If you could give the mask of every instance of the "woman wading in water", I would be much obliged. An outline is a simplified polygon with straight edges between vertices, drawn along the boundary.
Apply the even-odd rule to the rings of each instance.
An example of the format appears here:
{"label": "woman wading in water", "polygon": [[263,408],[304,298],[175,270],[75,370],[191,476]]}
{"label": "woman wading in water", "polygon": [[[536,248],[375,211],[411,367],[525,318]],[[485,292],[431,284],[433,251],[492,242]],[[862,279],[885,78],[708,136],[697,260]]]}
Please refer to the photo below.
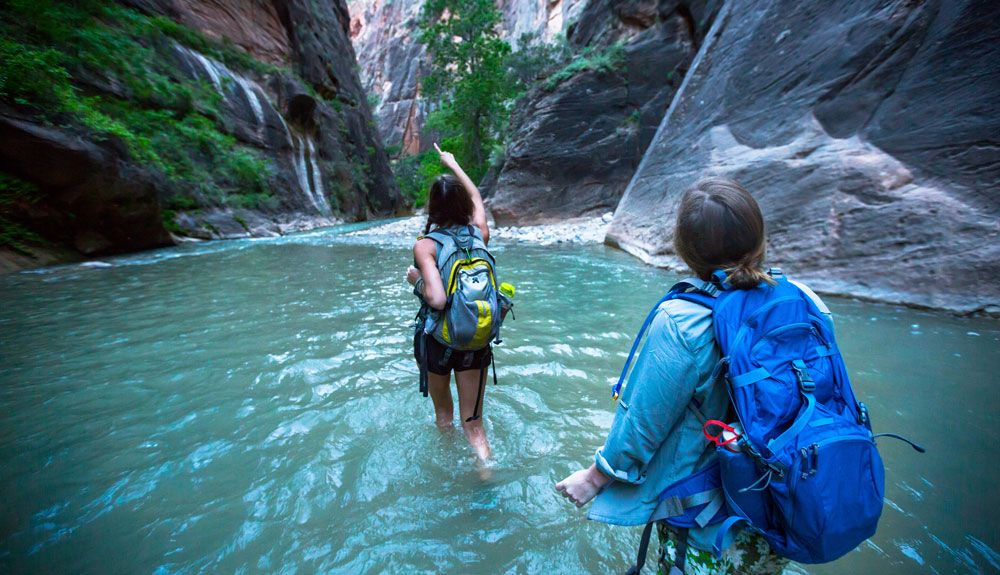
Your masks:
{"label": "woman wading in water", "polygon": [[[457,339],[458,326],[453,323],[450,333],[441,313],[449,304],[451,292],[446,292],[438,260],[439,250],[457,248],[458,258],[467,250],[461,245],[467,245],[473,255],[483,253],[490,237],[483,201],[477,188],[450,153],[444,152],[435,144],[443,165],[455,174],[438,176],[430,188],[427,208],[428,216],[424,234],[413,246],[415,267],[409,267],[406,280],[414,286],[414,291],[431,310],[431,323],[425,335],[418,331],[417,359],[426,371],[427,390],[433,402],[437,426],[442,429],[450,428],[454,421],[454,410],[450,384],[451,372],[455,373],[459,402],[459,412],[466,437],[482,463],[488,460],[491,452],[481,417],[485,373],[492,359],[489,332],[484,338],[476,335],[465,345],[449,345],[446,341]],[[457,275],[453,265],[448,264],[451,276]],[[470,267],[469,275],[473,276],[478,271]],[[493,283],[491,262],[488,274]]]}
{"label": "woman wading in water", "polygon": [[[617,525],[639,525],[668,516],[656,497],[667,487],[716,461],[716,447],[702,435],[702,417],[688,406],[696,398],[704,418],[726,421],[730,403],[724,379],[713,380],[712,373],[721,356],[714,341],[712,311],[684,299],[671,299],[660,306],[650,326],[645,346],[636,360],[604,446],[597,451],[594,464],[558,482],[555,489],[581,507],[594,499],[588,518]],[[750,290],[763,282],[774,283],[762,269],[765,252],[765,230],[761,211],[752,196],[732,180],[716,178],[700,181],[681,198],[673,239],[676,252],[701,280],[710,280],[715,269],[725,270],[731,287]],[[761,536],[746,529],[740,532],[718,560],[711,553],[718,525],[689,529],[684,565],[685,575],[755,574],[780,574],[789,561],[776,555]],[[675,553],[681,545],[678,531],[659,520],[657,528],[661,544],[660,571],[666,575],[676,560]],[[814,293],[803,287],[808,296],[818,302]]]}

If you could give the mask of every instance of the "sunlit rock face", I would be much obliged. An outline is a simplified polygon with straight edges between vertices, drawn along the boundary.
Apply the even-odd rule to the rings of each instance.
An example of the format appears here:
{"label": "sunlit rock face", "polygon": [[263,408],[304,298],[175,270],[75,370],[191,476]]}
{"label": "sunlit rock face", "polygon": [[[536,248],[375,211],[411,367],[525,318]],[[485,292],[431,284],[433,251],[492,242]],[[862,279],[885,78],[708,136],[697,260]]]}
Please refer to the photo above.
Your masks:
{"label": "sunlit rock face", "polygon": [[[499,224],[521,224],[602,214],[615,208],[700,44],[719,3],[592,0],[582,12],[578,21],[568,29],[568,39],[580,62],[594,62],[559,82],[554,81],[559,74],[530,91],[515,107],[504,164],[494,188],[489,207]],[[603,59],[611,59],[611,66],[598,64]]]}
{"label": "sunlit rock face", "polygon": [[[413,154],[431,147],[433,134],[424,133],[423,126],[428,111],[426,102],[420,95],[420,79],[427,67],[427,56],[423,47],[418,41],[416,21],[424,4],[421,0],[349,0],[350,34],[357,55],[363,86],[370,99],[381,136],[386,145]],[[583,9],[586,0],[502,0],[499,4],[502,13],[501,36],[516,45],[523,34],[531,34],[540,41],[552,42],[563,33]]]}
{"label": "sunlit rock face", "polygon": [[270,0],[176,0],[165,2],[158,0],[130,0],[131,4],[166,14],[187,26],[199,30],[211,38],[229,41],[242,48],[262,61],[274,64],[288,64],[292,59],[292,50],[286,27],[281,18],[279,8],[281,4]]}
{"label": "sunlit rock face", "polygon": [[769,223],[769,259],[820,290],[962,311],[1000,312],[1000,288],[995,280],[1000,272],[1000,113],[996,97],[1000,84],[1000,4],[980,1],[877,2],[848,0],[819,2],[738,0],[725,3],[618,207],[607,241],[659,265],[679,265],[671,246],[676,206],[683,191],[701,177],[719,174],[737,179],[758,198]]}

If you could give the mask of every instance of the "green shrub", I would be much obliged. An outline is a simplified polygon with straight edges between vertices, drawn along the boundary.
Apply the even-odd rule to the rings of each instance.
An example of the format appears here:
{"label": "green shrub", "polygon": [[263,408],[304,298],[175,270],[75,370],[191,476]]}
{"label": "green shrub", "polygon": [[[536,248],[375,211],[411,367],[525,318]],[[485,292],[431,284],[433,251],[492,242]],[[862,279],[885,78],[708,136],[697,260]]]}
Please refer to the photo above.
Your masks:
{"label": "green shrub", "polygon": [[277,209],[280,201],[269,193],[234,193],[226,195],[226,204],[235,208],[272,210]]}
{"label": "green shrub", "polygon": [[70,89],[70,74],[60,65],[61,54],[55,50],[42,48],[35,48],[17,43],[8,38],[0,38],[0,62],[4,62],[0,69],[0,99],[11,101],[20,105],[58,106],[62,96],[62,91]]}
{"label": "green shrub", "polygon": [[164,228],[168,231],[175,234],[181,234],[183,231],[175,220],[177,213],[173,210],[166,209],[161,211],[161,217]]}
{"label": "green shrub", "polygon": [[619,42],[603,50],[598,51],[589,47],[585,49],[564,67],[547,78],[543,85],[544,89],[551,91],[563,82],[584,71],[594,71],[606,73],[616,72],[625,62],[624,44]]}
{"label": "green shrub", "polygon": [[33,203],[40,199],[40,193],[36,185],[6,173],[0,171],[0,209],[8,207],[18,203]]}
{"label": "green shrub", "polygon": [[0,216],[0,247],[6,247],[25,255],[32,255],[29,246],[43,244],[44,242],[37,234],[17,223]]}
{"label": "green shrub", "polygon": [[391,158],[398,157],[402,151],[402,144],[393,144],[385,147],[386,154]]}

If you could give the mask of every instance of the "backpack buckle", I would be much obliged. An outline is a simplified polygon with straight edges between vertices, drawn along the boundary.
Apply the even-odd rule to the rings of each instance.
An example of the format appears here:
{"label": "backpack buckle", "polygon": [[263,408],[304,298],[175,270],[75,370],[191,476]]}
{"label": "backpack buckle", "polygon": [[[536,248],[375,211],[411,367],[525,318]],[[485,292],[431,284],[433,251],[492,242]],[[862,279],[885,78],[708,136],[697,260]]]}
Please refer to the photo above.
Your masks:
{"label": "backpack buckle", "polygon": [[802,360],[794,360],[792,363],[792,367],[796,374],[799,384],[799,385],[803,392],[809,393],[815,390],[815,383],[808,371],[808,368]]}
{"label": "backpack buckle", "polygon": [[869,412],[867,406],[862,402],[858,402],[858,408],[859,416],[858,414],[859,424],[865,426],[870,432],[871,426]]}

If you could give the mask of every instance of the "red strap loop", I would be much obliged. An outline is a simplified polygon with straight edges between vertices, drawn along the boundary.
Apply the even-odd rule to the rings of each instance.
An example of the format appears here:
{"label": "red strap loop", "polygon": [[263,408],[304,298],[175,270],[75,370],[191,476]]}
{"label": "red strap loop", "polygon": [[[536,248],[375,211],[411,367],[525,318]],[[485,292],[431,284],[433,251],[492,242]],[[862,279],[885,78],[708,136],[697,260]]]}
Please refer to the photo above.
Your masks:
{"label": "red strap loop", "polygon": [[[702,431],[706,438],[714,443],[718,446],[727,447],[734,442],[739,439],[740,436],[736,429],[727,423],[717,420],[709,420],[704,423]],[[728,439],[723,439],[723,434],[727,431],[732,433],[732,437]],[[710,427],[716,427],[720,430],[713,435],[709,430]]]}

